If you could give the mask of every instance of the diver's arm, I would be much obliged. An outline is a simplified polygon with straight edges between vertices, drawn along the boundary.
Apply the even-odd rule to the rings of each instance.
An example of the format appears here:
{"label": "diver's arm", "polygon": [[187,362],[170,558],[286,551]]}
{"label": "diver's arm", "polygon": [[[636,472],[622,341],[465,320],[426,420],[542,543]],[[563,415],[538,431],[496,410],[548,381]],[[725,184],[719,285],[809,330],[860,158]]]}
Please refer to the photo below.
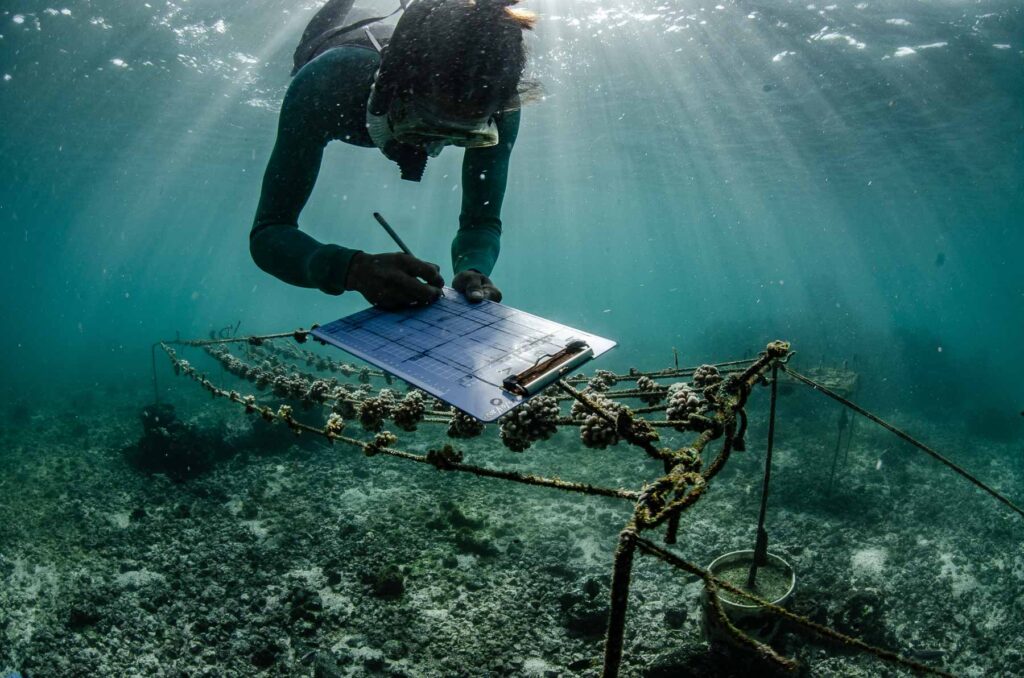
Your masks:
{"label": "diver's arm", "polygon": [[254,261],[261,269],[292,285],[319,289],[329,294],[343,293],[350,261],[357,251],[334,245],[321,243],[299,230],[297,220],[315,185],[328,136],[316,116],[317,104],[304,69],[293,81],[283,103],[276,142],[264,175],[260,200],[250,238],[250,250]]}
{"label": "diver's arm", "polygon": [[454,273],[458,274],[472,269],[486,276],[490,275],[499,254],[502,227],[500,213],[505,192],[510,154],[518,133],[521,112],[516,110],[502,114],[496,122],[500,141],[495,147],[467,149],[464,156],[462,173],[463,195],[459,230],[452,243],[451,251]]}

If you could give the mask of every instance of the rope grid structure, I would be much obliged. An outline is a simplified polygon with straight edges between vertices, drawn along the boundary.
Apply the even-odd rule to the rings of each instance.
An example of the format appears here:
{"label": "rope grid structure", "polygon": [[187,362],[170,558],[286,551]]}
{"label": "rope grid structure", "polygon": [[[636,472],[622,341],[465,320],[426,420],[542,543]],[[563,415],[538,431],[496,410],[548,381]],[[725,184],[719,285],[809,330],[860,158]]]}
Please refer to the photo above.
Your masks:
{"label": "rope grid structure", "polygon": [[[633,560],[637,550],[703,580],[708,598],[708,610],[736,645],[780,669],[793,670],[798,664],[733,624],[721,604],[720,588],[759,605],[762,611],[809,632],[920,673],[947,676],[951,674],[821,625],[761,598],[664,549],[642,535],[665,524],[664,543],[674,545],[681,514],[701,498],[734,451],[745,450],[746,402],[756,384],[772,386],[769,432],[774,430],[776,388],[779,370],[886,429],[939,461],[1023,517],[1024,512],[1008,499],[937,452],[840,395],[786,365],[794,354],[788,342],[772,341],[757,357],[709,365],[642,372],[631,368],[625,375],[598,369],[593,377],[578,375],[561,380],[499,420],[501,443],[516,453],[551,437],[559,427],[578,427],[582,445],[600,450],[625,441],[663,464],[664,474],[637,490],[614,488],[469,464],[451,444],[441,445],[421,455],[394,448],[399,438],[383,426],[388,419],[403,431],[416,431],[418,424],[444,424],[452,440],[481,436],[484,424],[412,387],[401,397],[394,388],[373,389],[371,380],[384,379],[389,387],[396,381],[384,372],[337,361],[283,340],[306,343],[310,331],[301,329],[291,332],[241,337],[212,335],[210,339],[161,341],[153,345],[154,394],[158,397],[155,350],[164,350],[176,373],[191,378],[216,398],[225,398],[269,422],[280,422],[297,434],[308,433],[361,450],[367,456],[384,455],[434,466],[437,470],[469,473],[518,483],[631,501],[634,511],[619,537],[613,563],[610,609],[604,647],[603,678],[615,678],[620,671]],[[298,421],[293,405],[279,404],[275,410],[253,395],[219,387],[178,354],[173,346],[201,348],[227,372],[309,412],[318,406],[329,413],[321,427]],[[660,427],[696,435],[688,444],[678,449],[657,446]],[[758,550],[768,548],[763,519],[771,468],[768,456],[758,530]],[[367,442],[343,433],[354,422],[375,436]],[[612,398],[641,400],[646,407],[630,408]],[[662,386],[657,380],[683,378],[691,380]],[[302,366],[333,375],[327,379],[308,372]],[[639,415],[664,413],[665,420],[651,420]],[[637,387],[615,390],[615,385],[634,381]],[[340,381],[337,376],[357,378],[358,385]],[[560,403],[573,403],[567,416]],[[720,441],[716,454],[710,451],[715,440]]]}

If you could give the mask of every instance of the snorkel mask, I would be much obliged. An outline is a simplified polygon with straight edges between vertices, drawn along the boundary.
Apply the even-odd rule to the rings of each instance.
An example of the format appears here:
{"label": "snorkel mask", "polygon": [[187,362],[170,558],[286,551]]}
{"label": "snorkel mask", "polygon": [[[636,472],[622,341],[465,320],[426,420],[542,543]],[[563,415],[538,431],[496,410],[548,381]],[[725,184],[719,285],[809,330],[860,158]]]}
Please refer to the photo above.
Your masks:
{"label": "snorkel mask", "polygon": [[498,132],[491,116],[474,119],[461,119],[443,115],[426,101],[404,101],[400,100],[393,103],[388,114],[392,133],[397,140],[404,143],[424,146],[428,148],[439,143],[443,145],[451,145],[467,148],[483,148],[498,145]]}
{"label": "snorkel mask", "polygon": [[471,119],[445,116],[424,101],[394,98],[389,104],[383,103],[377,89],[378,72],[368,100],[366,119],[367,130],[374,144],[390,159],[399,165],[402,179],[420,182],[428,157],[437,157],[446,145],[452,145],[467,148],[484,148],[497,145],[499,137],[493,116]]}
{"label": "snorkel mask", "polygon": [[492,116],[476,118],[458,118],[446,115],[426,101],[394,98],[387,107],[381,103],[377,90],[376,81],[371,89],[367,110],[367,129],[375,145],[384,150],[389,143],[396,143],[422,149],[429,157],[436,157],[446,145],[451,145],[466,148],[484,148],[497,145],[500,138]]}

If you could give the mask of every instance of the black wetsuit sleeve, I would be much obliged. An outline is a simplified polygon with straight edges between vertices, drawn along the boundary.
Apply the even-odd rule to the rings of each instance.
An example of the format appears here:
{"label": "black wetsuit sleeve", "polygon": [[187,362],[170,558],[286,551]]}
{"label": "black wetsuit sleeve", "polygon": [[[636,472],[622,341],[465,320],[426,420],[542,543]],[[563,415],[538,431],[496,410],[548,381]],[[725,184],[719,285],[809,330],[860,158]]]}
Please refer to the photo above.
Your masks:
{"label": "black wetsuit sleeve", "polygon": [[517,110],[502,114],[496,122],[499,134],[499,143],[493,147],[473,149],[467,149],[464,156],[462,174],[463,196],[458,232],[452,243],[451,252],[453,269],[456,274],[471,269],[490,276],[499,254],[502,229],[500,214],[506,187],[510,155],[518,134],[521,113]]}
{"label": "black wetsuit sleeve", "polygon": [[343,292],[350,260],[357,251],[330,244],[323,244],[298,229],[298,218],[314,187],[320,168],[324,148],[334,132],[324,120],[321,110],[335,110],[324,106],[323,88],[319,86],[312,67],[306,67],[292,82],[283,102],[276,142],[264,176],[260,200],[250,238],[250,250],[254,261],[261,269],[292,285],[319,289],[330,294],[339,294]]}

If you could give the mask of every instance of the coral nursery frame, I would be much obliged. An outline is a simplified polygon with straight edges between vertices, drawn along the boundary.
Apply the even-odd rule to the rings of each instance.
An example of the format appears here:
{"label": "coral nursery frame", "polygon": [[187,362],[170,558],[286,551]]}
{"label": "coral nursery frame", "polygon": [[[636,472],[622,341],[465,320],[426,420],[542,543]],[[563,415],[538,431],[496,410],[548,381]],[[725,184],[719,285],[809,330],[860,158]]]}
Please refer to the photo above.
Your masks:
{"label": "coral nursery frame", "polygon": [[[551,436],[558,427],[579,426],[583,445],[602,448],[621,441],[636,446],[652,459],[662,462],[663,474],[636,490],[604,487],[465,463],[463,454],[446,442],[422,456],[394,447],[399,437],[382,429],[388,418],[399,430],[414,431],[419,424],[448,424],[447,436],[456,439],[480,435],[484,427],[470,417],[414,390],[399,401],[390,388],[375,393],[370,381],[383,380],[392,385],[390,374],[337,361],[302,347],[312,336],[308,330],[244,337],[234,336],[235,326],[205,339],[164,341],[153,345],[154,396],[160,400],[156,380],[156,349],[163,349],[176,372],[197,382],[215,398],[224,398],[271,422],[280,422],[295,432],[315,435],[360,450],[369,456],[381,454],[452,471],[583,494],[605,496],[632,502],[633,510],[619,537],[613,560],[610,610],[604,644],[603,677],[615,678],[621,666],[633,560],[638,550],[703,580],[708,598],[707,611],[734,644],[753,656],[784,670],[796,669],[796,662],[734,625],[721,605],[720,589],[760,606],[765,615],[787,620],[795,627],[924,674],[950,674],[816,623],[719,578],[651,540],[660,529],[665,545],[674,545],[682,513],[700,499],[734,452],[744,449],[747,426],[746,403],[758,384],[771,387],[765,471],[756,552],[762,554],[768,545],[764,524],[770,477],[779,372],[847,406],[936,459],[1024,517],[1024,511],[942,455],[820,383],[796,372],[786,364],[794,354],[788,342],[773,341],[757,357],[709,365],[620,374],[600,370],[590,379],[582,375],[558,381],[548,391],[501,419],[501,442],[517,452]],[[283,401],[275,410],[252,395],[222,388],[177,353],[175,346],[203,349],[228,372]],[[687,444],[677,449],[658,446],[660,429],[668,427],[692,436]],[[310,413],[328,411],[325,422],[318,426],[298,420],[289,401]],[[356,420],[375,436],[367,441],[345,435],[345,427]],[[629,408],[620,401],[638,399],[647,405]],[[635,388],[616,388],[622,381],[637,383]],[[682,379],[690,380],[667,387],[662,381]],[[564,403],[572,404],[568,415],[561,410]]]}

